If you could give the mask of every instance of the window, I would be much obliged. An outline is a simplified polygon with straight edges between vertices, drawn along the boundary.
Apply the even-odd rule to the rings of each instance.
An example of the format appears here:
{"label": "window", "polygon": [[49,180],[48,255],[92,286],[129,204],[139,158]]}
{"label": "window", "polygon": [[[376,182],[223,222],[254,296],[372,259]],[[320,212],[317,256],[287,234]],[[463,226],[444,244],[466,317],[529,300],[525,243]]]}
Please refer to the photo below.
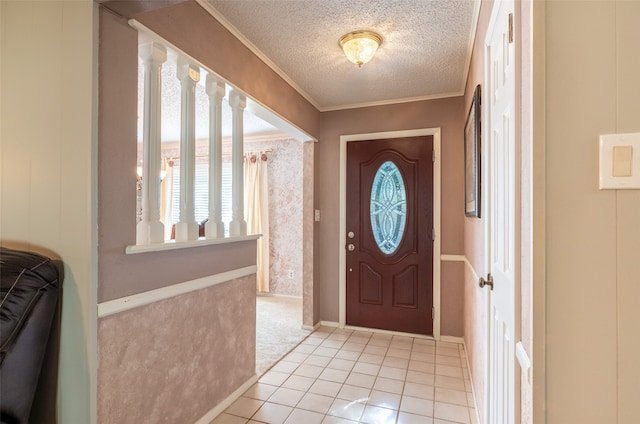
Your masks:
{"label": "window", "polygon": [[[209,164],[205,161],[196,164],[195,181],[195,216],[196,222],[201,223],[208,218],[209,193],[208,188]],[[225,226],[225,236],[229,236],[229,224],[232,218],[232,203],[231,205],[232,193],[231,163],[228,159],[223,161],[222,170],[222,221]],[[179,160],[174,163],[173,185],[172,198],[171,221],[169,225],[173,225],[179,221],[180,209],[180,175]]]}
{"label": "window", "polygon": [[393,162],[387,161],[382,164],[376,173],[372,186],[370,204],[370,218],[375,241],[382,252],[389,255],[396,251],[404,234],[406,219],[406,188],[400,171]]}

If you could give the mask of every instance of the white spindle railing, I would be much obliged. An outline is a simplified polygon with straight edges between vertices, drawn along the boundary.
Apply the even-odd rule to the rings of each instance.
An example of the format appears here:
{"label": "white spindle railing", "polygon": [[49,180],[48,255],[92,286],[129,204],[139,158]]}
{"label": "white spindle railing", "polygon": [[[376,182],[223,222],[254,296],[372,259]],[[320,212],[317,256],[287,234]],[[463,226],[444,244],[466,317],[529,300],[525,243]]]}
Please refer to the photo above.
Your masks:
{"label": "white spindle railing", "polygon": [[232,90],[229,96],[229,101],[232,111],[232,219],[229,225],[229,232],[230,236],[242,236],[247,234],[247,225],[244,216],[244,175],[243,144],[244,140],[243,121],[244,110],[246,106],[246,97],[235,90]]}
{"label": "white spindle railing", "polygon": [[205,237],[208,239],[224,237],[224,224],[222,221],[222,103],[225,93],[225,84],[221,82],[212,74],[208,74],[206,80],[206,92],[209,98],[209,198],[209,215],[208,220],[205,226]]}
{"label": "white spindle railing", "polygon": [[161,132],[161,68],[167,57],[166,47],[155,43],[139,45],[139,55],[144,64],[144,102],[143,125],[143,146],[142,179],[143,179],[141,204],[142,208],[141,219],[136,228],[136,244],[140,245],[154,243],[162,243],[164,239],[164,226],[160,219],[160,207],[159,200],[160,196]]}
{"label": "white spindle railing", "polygon": [[196,154],[195,131],[195,88],[200,79],[200,71],[198,67],[188,63],[182,63],[179,60],[177,76],[181,84],[181,129],[180,152],[180,217],[176,227],[175,235],[176,241],[195,240],[199,238],[199,231],[198,224],[195,220],[195,158]]}
{"label": "white spindle railing", "polygon": [[[164,224],[160,221],[161,147],[161,73],[163,64],[167,61],[167,48],[159,43],[153,42],[139,45],[139,53],[144,65],[143,158],[141,221],[137,224],[136,245],[145,245],[164,242]],[[177,58],[177,75],[181,88],[180,174],[179,222],[175,226],[175,241],[197,240],[199,236],[199,226],[195,219],[196,107],[196,86],[200,80],[201,69],[178,53]],[[226,230],[222,221],[222,104],[226,91],[226,84],[213,74],[207,73],[205,86],[209,104],[209,216],[205,228],[205,239],[223,238]],[[244,216],[244,175],[243,154],[244,132],[243,123],[247,96],[233,89],[228,96],[232,114],[232,219],[229,225],[229,235],[233,237],[247,235],[247,226]]]}

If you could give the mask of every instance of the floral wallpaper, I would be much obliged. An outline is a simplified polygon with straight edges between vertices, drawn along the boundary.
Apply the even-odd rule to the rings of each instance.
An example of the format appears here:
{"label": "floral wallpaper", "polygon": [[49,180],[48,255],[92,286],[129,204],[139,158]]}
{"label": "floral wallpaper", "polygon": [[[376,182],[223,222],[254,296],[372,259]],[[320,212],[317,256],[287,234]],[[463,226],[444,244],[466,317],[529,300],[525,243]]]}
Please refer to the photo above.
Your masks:
{"label": "floral wallpaper", "polygon": [[245,142],[245,152],[266,150],[271,149],[268,156],[270,239],[270,292],[276,294],[302,297],[303,266],[302,223],[303,189],[303,143],[293,139],[255,142]]}
{"label": "floral wallpaper", "polygon": [[[251,141],[245,139],[244,148],[245,153],[268,150],[269,205],[270,229],[270,293],[302,297],[303,293],[303,179],[305,169],[305,161],[307,161],[306,171],[313,173],[313,152],[311,148],[305,157],[303,151],[304,144],[294,139],[281,139],[277,140]],[[180,154],[178,142],[164,142],[162,148],[162,157],[178,158]],[[196,149],[197,162],[206,162],[208,153],[208,141],[198,139]],[[223,140],[223,161],[231,161],[231,140]],[[141,157],[141,149],[139,145],[139,157]]]}

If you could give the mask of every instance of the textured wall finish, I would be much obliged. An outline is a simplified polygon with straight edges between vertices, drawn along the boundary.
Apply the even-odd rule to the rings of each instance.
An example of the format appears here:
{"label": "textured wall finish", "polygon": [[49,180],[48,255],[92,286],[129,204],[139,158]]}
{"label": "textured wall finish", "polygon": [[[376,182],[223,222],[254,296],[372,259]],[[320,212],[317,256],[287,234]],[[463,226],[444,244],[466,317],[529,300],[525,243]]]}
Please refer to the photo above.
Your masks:
{"label": "textured wall finish", "polygon": [[182,295],[101,319],[98,325],[99,358],[98,373],[98,422],[106,424],[117,423],[192,423],[204,415],[255,374],[255,342],[256,320],[254,275]]}
{"label": "textured wall finish", "polygon": [[315,143],[308,142],[303,145],[303,159],[306,165],[303,170],[303,325],[311,327],[319,320],[319,302],[315,302],[315,294],[319,288],[314,282],[314,191],[314,159]]}
{"label": "textured wall finish", "polygon": [[[288,140],[274,145],[270,158],[270,171],[269,203],[271,242],[270,250],[273,258],[270,273],[271,279],[270,284],[272,293],[296,296],[302,296],[303,262],[303,233],[302,229],[303,195],[303,171],[305,164],[303,160],[303,144],[295,140]],[[294,274],[289,276],[289,270]]]}

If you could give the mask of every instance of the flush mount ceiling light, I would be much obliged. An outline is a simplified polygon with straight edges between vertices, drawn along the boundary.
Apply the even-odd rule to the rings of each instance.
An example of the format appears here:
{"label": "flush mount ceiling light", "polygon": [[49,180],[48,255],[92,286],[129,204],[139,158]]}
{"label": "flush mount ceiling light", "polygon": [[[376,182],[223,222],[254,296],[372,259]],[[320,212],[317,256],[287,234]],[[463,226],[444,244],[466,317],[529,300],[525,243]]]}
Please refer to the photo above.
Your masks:
{"label": "flush mount ceiling light", "polygon": [[339,39],[339,44],[348,59],[360,67],[371,60],[382,42],[382,39],[380,35],[370,31],[354,31],[344,35]]}

